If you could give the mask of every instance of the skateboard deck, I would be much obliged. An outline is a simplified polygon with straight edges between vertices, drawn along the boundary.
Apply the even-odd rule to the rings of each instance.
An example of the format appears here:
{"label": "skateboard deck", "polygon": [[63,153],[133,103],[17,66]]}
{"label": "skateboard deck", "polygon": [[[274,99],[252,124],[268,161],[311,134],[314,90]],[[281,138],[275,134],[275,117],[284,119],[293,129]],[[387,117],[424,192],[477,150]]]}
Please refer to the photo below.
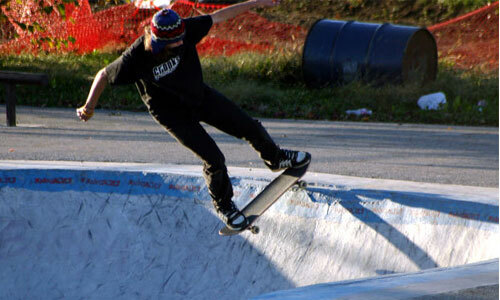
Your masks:
{"label": "skateboard deck", "polygon": [[[298,183],[300,187],[305,188],[305,182],[300,181],[300,179],[306,172],[310,163],[299,168],[291,169],[287,169],[264,188],[264,190],[260,193],[242,209],[242,214],[247,218],[249,223],[247,227],[240,230],[233,230],[226,226],[219,230],[219,234],[223,236],[229,236],[238,234],[246,230],[249,230],[255,234],[259,232],[259,228],[252,224],[292,186]],[[308,154],[309,158],[310,161],[310,155]]]}

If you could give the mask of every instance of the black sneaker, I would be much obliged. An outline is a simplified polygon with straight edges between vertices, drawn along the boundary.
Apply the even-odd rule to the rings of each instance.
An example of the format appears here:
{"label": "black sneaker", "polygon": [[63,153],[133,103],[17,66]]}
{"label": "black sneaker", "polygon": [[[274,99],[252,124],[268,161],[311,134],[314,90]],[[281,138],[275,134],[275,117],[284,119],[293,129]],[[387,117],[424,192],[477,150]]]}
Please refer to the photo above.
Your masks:
{"label": "black sneaker", "polygon": [[299,168],[309,163],[310,161],[310,155],[306,152],[300,151],[296,151],[284,149],[280,149],[279,154],[278,152],[277,159],[273,162],[264,161],[265,163],[271,170],[275,172],[286,169],[291,168]]}
{"label": "black sneaker", "polygon": [[235,205],[232,200],[226,201],[222,201],[212,200],[214,206],[217,213],[219,217],[230,229],[237,230],[241,230],[248,225],[248,220]]}

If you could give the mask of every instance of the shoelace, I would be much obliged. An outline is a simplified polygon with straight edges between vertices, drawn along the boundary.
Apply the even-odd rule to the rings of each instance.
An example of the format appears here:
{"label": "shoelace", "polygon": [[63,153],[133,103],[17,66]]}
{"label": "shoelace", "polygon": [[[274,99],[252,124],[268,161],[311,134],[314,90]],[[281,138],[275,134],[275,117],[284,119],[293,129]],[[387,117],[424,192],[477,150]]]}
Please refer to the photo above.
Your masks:
{"label": "shoelace", "polygon": [[225,223],[232,226],[236,228],[242,226],[246,223],[246,219],[236,207],[233,202],[223,206],[218,203],[214,201],[216,208],[218,211],[218,213]]}
{"label": "shoelace", "polygon": [[280,161],[279,163],[279,167],[282,168],[287,168],[292,167],[292,162],[295,158],[296,156],[296,152],[287,150],[283,150],[283,152],[286,157],[286,159]]}

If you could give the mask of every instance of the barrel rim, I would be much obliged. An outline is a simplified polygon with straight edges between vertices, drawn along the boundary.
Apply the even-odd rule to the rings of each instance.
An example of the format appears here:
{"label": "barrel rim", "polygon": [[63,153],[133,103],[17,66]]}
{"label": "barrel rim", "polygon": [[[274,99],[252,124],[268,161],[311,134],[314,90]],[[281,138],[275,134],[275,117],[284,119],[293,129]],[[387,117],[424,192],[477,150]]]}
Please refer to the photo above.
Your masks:
{"label": "barrel rim", "polygon": [[[407,57],[407,52],[409,49],[409,45],[415,35],[419,33],[423,33],[427,35],[431,39],[433,48],[433,54],[435,55],[435,59],[433,61],[433,66],[435,71],[429,79],[429,81],[433,81],[436,79],[439,67],[438,60],[439,62],[439,54],[438,47],[435,36],[432,33],[427,27],[423,26],[419,27],[408,39],[405,47],[401,64],[401,78],[404,83],[407,79],[404,73],[404,62]],[[426,84],[427,80],[422,80],[422,83]],[[429,75],[428,73],[424,75]]]}
{"label": "barrel rim", "polygon": [[318,23],[322,22],[324,20],[328,20],[327,18],[323,18],[315,21],[311,27],[310,27],[306,36],[304,44],[302,48],[301,62],[302,66],[301,68],[302,72],[302,77],[306,85],[310,86],[312,82],[308,82],[308,79],[306,75],[305,77],[305,71],[306,71],[304,67],[305,65],[305,58],[306,48],[308,44],[307,42],[309,41],[309,37],[311,33],[314,29]]}
{"label": "barrel rim", "polygon": [[331,74],[330,82],[335,82],[335,75],[339,74],[335,74],[338,67],[338,63],[334,60],[337,56],[338,49],[337,47],[338,43],[337,43],[342,33],[346,28],[346,27],[358,22],[351,20],[349,21],[345,21],[342,25],[334,41],[333,42],[333,47],[332,52],[329,58],[329,64],[331,68],[331,70],[330,74]]}

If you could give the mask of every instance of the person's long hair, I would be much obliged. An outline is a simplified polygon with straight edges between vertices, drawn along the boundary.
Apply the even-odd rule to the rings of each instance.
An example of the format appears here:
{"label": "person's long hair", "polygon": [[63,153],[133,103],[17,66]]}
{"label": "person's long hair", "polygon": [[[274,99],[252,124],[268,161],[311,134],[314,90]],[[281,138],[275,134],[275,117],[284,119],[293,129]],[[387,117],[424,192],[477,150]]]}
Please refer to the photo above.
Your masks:
{"label": "person's long hair", "polygon": [[151,29],[150,25],[148,25],[144,27],[144,46],[146,51],[152,51],[151,40]]}

